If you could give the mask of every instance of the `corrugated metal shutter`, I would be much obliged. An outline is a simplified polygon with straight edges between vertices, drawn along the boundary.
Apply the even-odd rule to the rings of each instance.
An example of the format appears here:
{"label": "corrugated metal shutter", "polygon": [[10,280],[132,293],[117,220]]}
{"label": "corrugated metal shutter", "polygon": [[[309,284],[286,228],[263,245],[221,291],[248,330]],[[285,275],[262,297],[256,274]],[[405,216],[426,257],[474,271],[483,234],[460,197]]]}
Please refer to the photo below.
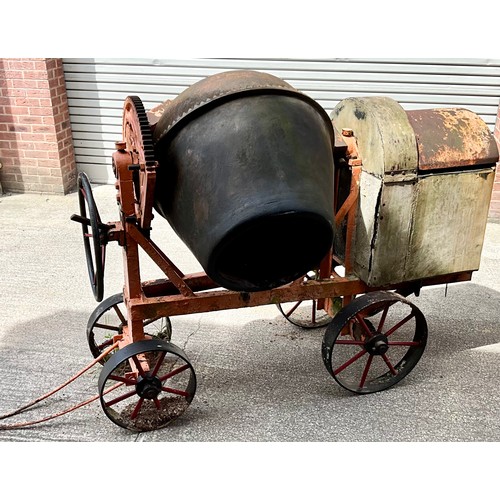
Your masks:
{"label": "corrugated metal shutter", "polygon": [[86,171],[94,182],[105,183],[114,182],[111,166],[111,158],[115,141],[121,139],[121,122],[123,101],[129,95],[139,95],[147,110],[167,99],[172,99],[191,84],[211,74],[234,69],[251,69],[269,72],[281,78],[318,101],[329,114],[338,102],[347,97],[375,95],[385,95],[395,99],[407,110],[446,107],[464,107],[480,115],[493,130],[500,99],[500,60],[482,59],[343,59],[321,60],[229,59],[156,60],[151,59],[63,59],[78,170]]}

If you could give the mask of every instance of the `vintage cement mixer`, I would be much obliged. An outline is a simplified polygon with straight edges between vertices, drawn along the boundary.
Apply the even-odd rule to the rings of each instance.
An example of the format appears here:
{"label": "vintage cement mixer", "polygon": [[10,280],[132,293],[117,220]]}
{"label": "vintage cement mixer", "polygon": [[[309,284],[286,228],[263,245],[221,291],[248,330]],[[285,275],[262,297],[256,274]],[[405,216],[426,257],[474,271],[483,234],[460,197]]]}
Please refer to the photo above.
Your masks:
{"label": "vintage cement mixer", "polygon": [[[425,286],[467,281],[479,265],[498,153],[491,131],[477,115],[461,108],[407,111],[387,97],[348,98],[338,104],[330,117],[315,101],[273,75],[252,71],[230,71],[206,78],[147,114],[138,96],[125,99],[123,114],[123,135],[113,156],[120,220],[110,223],[101,222],[87,175],[79,174],[79,214],[71,217],[81,224],[90,280],[96,300],[101,302],[88,320],[87,337],[93,357],[103,357],[98,389],[103,411],[113,422],[134,432],[162,428],[186,411],[196,392],[196,374],[186,354],[171,342],[170,316],[275,303],[288,321],[308,329],[327,325],[322,344],[322,358],[329,373],[343,387],[359,395],[389,389],[409,374],[424,353],[428,332],[424,314],[407,298]],[[185,275],[149,237],[154,210],[167,220],[201,264],[205,272]],[[102,301],[105,248],[113,240],[123,248],[125,279],[123,292]],[[158,265],[165,276],[154,281],[141,281],[139,248]]]}

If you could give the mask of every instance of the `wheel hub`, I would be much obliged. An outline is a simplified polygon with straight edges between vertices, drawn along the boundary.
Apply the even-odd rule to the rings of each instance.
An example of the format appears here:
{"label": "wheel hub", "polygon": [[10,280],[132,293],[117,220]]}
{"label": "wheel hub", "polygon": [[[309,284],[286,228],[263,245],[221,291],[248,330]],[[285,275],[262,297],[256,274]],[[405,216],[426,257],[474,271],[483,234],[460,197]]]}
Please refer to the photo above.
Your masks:
{"label": "wheel hub", "polygon": [[161,392],[162,388],[162,384],[160,380],[156,377],[147,376],[145,377],[139,377],[136,386],[136,390],[139,397],[146,399],[156,399]]}
{"label": "wheel hub", "polygon": [[372,337],[365,342],[364,347],[367,352],[372,355],[381,355],[385,354],[388,350],[389,346],[388,345],[388,340],[386,336],[382,334],[379,334]]}

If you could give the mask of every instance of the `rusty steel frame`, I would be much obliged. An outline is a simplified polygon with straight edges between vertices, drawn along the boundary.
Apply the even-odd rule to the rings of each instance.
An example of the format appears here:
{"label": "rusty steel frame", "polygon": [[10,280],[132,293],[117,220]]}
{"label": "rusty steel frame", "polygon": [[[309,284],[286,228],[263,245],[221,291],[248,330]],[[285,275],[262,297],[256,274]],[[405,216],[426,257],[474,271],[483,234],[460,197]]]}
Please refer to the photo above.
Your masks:
{"label": "rusty steel frame", "polygon": [[[336,227],[347,217],[346,256],[345,261],[346,277],[338,275],[332,265],[333,260],[340,261],[331,250],[320,265],[318,280],[306,281],[302,279],[275,289],[255,292],[239,292],[223,289],[204,273],[183,274],[149,237],[149,227],[141,228],[142,214],[148,211],[153,198],[155,167],[145,168],[136,152],[126,150],[123,142],[117,143],[117,150],[113,155],[116,177],[117,200],[120,206],[121,221],[110,223],[109,241],[117,241],[123,250],[124,277],[124,301],[128,314],[128,322],[122,333],[113,339],[122,348],[134,342],[145,339],[143,324],[144,320],[155,317],[163,317],[232,309],[305,300],[318,299],[320,307],[329,312],[333,298],[341,297],[345,306],[355,295],[380,290],[408,290],[417,291],[424,286],[465,281],[471,280],[472,271],[425,279],[415,283],[404,283],[381,287],[370,287],[351,274],[351,241],[355,230],[357,201],[359,193],[360,160],[355,153],[354,144],[348,140],[348,148],[351,158],[345,167],[351,169],[352,176],[350,192],[342,206],[336,211],[335,218]],[[139,247],[160,267],[166,278],[141,282],[139,262]],[[133,171],[138,164],[141,177],[140,190],[136,189]],[[140,191],[140,200],[135,196]]]}

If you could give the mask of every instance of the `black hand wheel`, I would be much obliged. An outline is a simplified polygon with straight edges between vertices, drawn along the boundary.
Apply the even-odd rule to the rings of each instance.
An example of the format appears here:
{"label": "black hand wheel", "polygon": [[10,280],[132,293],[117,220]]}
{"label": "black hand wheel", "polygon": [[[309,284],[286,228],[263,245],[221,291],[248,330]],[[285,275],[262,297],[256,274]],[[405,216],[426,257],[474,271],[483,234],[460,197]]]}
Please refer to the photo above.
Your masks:
{"label": "black hand wheel", "polygon": [[[90,350],[95,359],[102,354],[102,352],[113,344],[113,337],[122,333],[123,328],[127,323],[127,310],[123,303],[123,294],[119,293],[109,297],[98,305],[89,318],[87,325],[87,338]],[[153,338],[158,338],[165,341],[170,341],[172,333],[172,326],[169,317],[158,317],[144,320],[144,334]],[[100,361],[103,365],[111,355],[111,353]]]}
{"label": "black hand wheel", "polygon": [[194,370],[183,351],[171,343],[156,339],[134,342],[113,354],[103,367],[98,382],[98,388],[102,407],[108,418],[121,427],[134,431],[150,431],[164,427],[183,414],[193,399],[196,388],[196,378]]}
{"label": "black hand wheel", "polygon": [[366,394],[382,391],[394,385],[407,376],[416,365],[421,357],[425,348],[428,330],[425,318],[418,308],[402,296],[392,292],[381,291],[366,294],[356,298],[336,315],[326,330],[322,346],[323,361],[327,369],[339,385],[352,392],[359,394]]}
{"label": "black hand wheel", "polygon": [[78,177],[78,188],[80,215],[75,214],[71,216],[71,220],[81,223],[88,271],[91,286],[95,299],[99,302],[102,300],[104,291],[104,280],[105,250],[107,242],[107,233],[109,229],[107,225],[102,223],[94,199],[90,182],[87,175],[82,171]]}
{"label": "black hand wheel", "polygon": [[[310,329],[322,327],[328,324],[332,318],[323,310],[318,308],[318,299],[309,299],[286,304],[278,303],[277,307],[286,320],[295,325],[305,329]],[[317,280],[319,271],[311,271],[304,277],[304,281]]]}

